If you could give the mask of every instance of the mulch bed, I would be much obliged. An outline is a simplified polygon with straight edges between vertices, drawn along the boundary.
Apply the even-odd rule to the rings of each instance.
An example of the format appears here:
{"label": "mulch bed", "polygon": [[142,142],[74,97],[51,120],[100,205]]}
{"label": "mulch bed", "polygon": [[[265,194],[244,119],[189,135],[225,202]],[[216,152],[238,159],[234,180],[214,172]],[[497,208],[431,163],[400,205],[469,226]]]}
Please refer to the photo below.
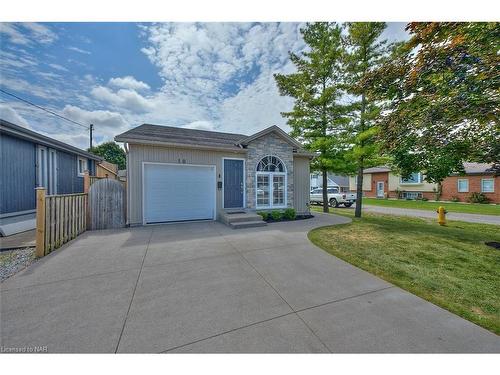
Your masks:
{"label": "mulch bed", "polygon": [[269,223],[284,222],[302,220],[309,219],[314,217],[315,216],[310,214],[308,215],[297,215],[295,219],[286,219],[284,218],[280,220],[273,220],[270,216],[267,220],[263,220]]}

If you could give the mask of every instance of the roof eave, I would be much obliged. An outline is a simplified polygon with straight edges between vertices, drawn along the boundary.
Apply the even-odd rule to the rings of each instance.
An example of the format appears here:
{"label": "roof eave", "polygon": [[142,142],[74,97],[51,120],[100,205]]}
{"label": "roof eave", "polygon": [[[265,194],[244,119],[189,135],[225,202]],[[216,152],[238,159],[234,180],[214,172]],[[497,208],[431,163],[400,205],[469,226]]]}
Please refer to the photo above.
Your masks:
{"label": "roof eave", "polygon": [[61,150],[94,160],[101,162],[103,158],[59,141],[24,128],[4,120],[0,124],[0,128],[1,132],[31,141],[38,144],[56,149]]}

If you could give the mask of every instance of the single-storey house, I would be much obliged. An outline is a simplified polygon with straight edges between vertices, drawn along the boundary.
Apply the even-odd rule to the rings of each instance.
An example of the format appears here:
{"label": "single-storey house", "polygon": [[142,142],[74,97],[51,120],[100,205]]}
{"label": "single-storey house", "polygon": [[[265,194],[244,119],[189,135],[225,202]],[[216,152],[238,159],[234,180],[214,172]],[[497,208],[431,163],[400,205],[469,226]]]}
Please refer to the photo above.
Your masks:
{"label": "single-storey house", "polygon": [[35,228],[36,187],[44,186],[47,190],[47,194],[66,194],[83,192],[83,176],[86,169],[90,174],[94,174],[96,169],[96,163],[101,162],[101,158],[75,147],[40,134],[21,126],[16,125],[10,122],[0,119],[0,232],[2,236],[13,234]]}
{"label": "single-storey house", "polygon": [[500,180],[490,164],[482,163],[464,163],[465,174],[461,175],[455,174],[446,178],[442,183],[442,193],[441,198],[444,200],[449,200],[456,198],[460,201],[466,202],[471,193],[475,192],[482,193],[488,198],[490,203],[500,203]]}
{"label": "single-storey house", "polygon": [[127,155],[127,220],[130,225],[140,225],[178,221],[221,219],[222,213],[239,210],[281,210],[293,207],[299,215],[308,212],[309,195],[310,191],[309,164],[313,154],[304,150],[298,142],[277,126],[272,126],[252,135],[247,135],[144,124],[115,137],[116,142],[124,142]]}
{"label": "single-storey house", "polygon": [[[406,180],[399,175],[392,172],[388,166],[376,166],[378,167],[366,168],[363,172],[363,196],[381,198],[396,198],[409,199],[419,199],[424,198],[431,199],[435,199],[437,188],[437,184],[429,183],[424,180],[424,175],[420,172],[413,173]],[[351,176],[349,179],[349,189],[356,192],[357,180],[357,176]]]}

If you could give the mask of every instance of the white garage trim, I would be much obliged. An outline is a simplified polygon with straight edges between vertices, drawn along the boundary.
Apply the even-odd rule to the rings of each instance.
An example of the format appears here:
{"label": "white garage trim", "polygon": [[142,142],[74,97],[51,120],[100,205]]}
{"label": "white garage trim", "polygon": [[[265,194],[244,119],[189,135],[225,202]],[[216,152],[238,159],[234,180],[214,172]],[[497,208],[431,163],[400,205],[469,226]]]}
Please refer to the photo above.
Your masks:
{"label": "white garage trim", "polygon": [[[170,222],[168,221],[160,223],[154,223],[148,224],[146,221],[146,197],[145,184],[146,186],[145,177],[145,165],[160,165],[189,168],[190,167],[196,167],[211,168],[213,171],[213,184],[217,184],[216,183],[216,165],[211,165],[187,164],[173,163],[151,162],[142,162],[142,221],[143,225],[148,225],[163,224],[185,222],[199,221],[197,220],[190,220],[174,221]],[[213,215],[212,220],[216,220],[217,214],[217,190],[215,185],[213,187],[214,191],[213,200]]]}

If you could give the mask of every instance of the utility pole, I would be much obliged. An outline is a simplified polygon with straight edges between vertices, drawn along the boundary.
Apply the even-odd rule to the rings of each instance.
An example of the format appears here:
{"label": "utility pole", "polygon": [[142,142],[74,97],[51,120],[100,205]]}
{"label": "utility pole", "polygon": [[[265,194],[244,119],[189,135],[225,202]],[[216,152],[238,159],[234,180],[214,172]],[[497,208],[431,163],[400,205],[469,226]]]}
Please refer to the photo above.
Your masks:
{"label": "utility pole", "polygon": [[93,131],[94,125],[92,124],[91,123],[89,127],[90,139],[90,150],[92,149],[93,143]]}

